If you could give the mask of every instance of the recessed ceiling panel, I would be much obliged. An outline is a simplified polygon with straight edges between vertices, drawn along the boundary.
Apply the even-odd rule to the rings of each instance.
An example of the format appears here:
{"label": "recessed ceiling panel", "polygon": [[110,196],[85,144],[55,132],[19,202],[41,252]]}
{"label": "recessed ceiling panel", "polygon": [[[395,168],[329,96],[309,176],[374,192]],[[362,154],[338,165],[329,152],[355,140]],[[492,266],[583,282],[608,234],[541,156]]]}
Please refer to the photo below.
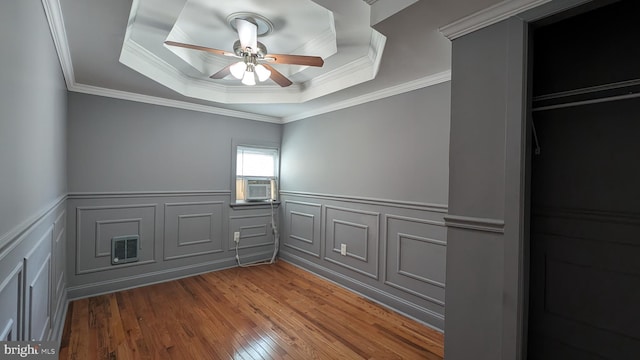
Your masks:
{"label": "recessed ceiling panel", "polygon": [[[225,103],[299,103],[329,94],[375,78],[387,38],[370,27],[369,6],[360,0],[273,0],[269,1],[241,0],[231,1],[185,0],[179,8],[174,0],[134,0],[120,58],[120,62],[163,85],[185,96]],[[233,26],[233,18],[253,15],[260,20],[260,29],[270,27],[264,35],[258,37],[258,41],[266,46],[268,54],[319,56],[325,61],[321,68],[286,64],[271,64],[273,68],[292,81],[293,85],[283,88],[270,80],[247,87],[230,75],[214,80],[209,77],[230,64],[240,61],[237,57],[212,54],[198,50],[165,45],[165,40],[207,47],[234,53],[234,43],[239,37]],[[159,22],[156,9],[166,9]],[[152,27],[143,20],[150,18],[157,20]],[[337,20],[333,13],[341,13]]]}
{"label": "recessed ceiling panel", "polygon": [[[188,0],[168,36],[168,40],[218,49],[234,53],[234,42],[239,39],[237,31],[233,26],[236,18],[250,18],[259,23],[259,41],[265,45],[268,53],[290,54],[316,56],[326,59],[337,53],[336,37],[333,13],[311,1],[289,0],[280,0],[272,2],[245,0],[238,0],[231,2],[219,2],[224,6],[208,0]],[[177,47],[169,47],[170,50],[208,77],[231,62],[239,61],[199,51],[195,51]],[[282,70],[289,76],[306,68],[298,66],[282,66]]]}

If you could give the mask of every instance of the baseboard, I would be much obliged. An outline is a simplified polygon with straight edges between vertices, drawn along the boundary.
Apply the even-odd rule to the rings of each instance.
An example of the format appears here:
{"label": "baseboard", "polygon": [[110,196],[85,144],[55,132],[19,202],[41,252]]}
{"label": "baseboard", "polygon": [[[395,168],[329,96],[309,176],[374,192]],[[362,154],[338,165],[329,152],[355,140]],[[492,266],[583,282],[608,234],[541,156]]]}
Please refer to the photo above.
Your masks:
{"label": "baseboard", "polygon": [[235,266],[235,258],[225,258],[225,259],[213,261],[169,269],[141,274],[120,278],[71,287],[68,288],[68,297],[71,301],[105,294],[169,281],[217,270],[227,269]]}
{"label": "baseboard", "polygon": [[287,253],[281,253],[281,259],[286,262],[323,278],[333,283],[368,299],[418,322],[424,325],[440,332],[444,332],[444,316],[424,308],[420,307],[401,298],[332,270],[319,265],[297,256]]}
{"label": "baseboard", "polygon": [[[197,275],[209,272],[222,270],[232,268],[238,266],[234,257],[231,257],[222,259],[162,270],[109,280],[82,285],[69,287],[67,289],[67,296],[70,301],[140,287],[151,285]],[[265,261],[271,258],[272,251],[268,251],[245,256],[240,259],[246,264],[258,261]]]}

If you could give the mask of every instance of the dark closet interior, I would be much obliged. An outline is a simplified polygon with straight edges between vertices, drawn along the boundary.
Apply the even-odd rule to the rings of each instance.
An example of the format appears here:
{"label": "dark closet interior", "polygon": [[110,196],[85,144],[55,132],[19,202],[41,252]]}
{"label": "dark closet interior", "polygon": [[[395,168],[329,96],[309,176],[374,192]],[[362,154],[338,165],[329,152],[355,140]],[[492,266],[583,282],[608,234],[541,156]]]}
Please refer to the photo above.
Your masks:
{"label": "dark closet interior", "polygon": [[530,256],[527,344],[528,359],[617,359],[640,359],[640,95],[640,2],[636,0],[596,1],[532,25],[533,95],[532,122]]}

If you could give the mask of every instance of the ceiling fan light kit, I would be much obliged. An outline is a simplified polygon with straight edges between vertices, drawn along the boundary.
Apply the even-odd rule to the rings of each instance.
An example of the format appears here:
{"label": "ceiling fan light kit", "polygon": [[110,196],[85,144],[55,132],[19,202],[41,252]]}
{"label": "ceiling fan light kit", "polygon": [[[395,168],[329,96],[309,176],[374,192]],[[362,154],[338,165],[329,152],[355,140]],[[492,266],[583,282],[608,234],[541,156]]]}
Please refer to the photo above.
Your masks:
{"label": "ceiling fan light kit", "polygon": [[237,79],[242,80],[243,84],[251,86],[256,84],[256,77],[259,82],[263,82],[270,78],[271,71],[267,69],[261,64],[257,63],[259,59],[262,60],[267,52],[266,47],[262,43],[255,41],[255,50],[249,46],[243,47],[239,39],[234,44],[234,53],[243,60],[233,64],[229,68],[231,75]]}
{"label": "ceiling fan light kit", "polygon": [[245,72],[243,77],[241,81],[243,84],[251,86],[254,85],[256,85],[255,75],[254,71],[248,68]]}
{"label": "ceiling fan light kit", "polygon": [[230,74],[235,78],[241,80],[242,84],[252,86],[259,82],[264,82],[270,78],[282,87],[287,87],[293,83],[268,63],[323,67],[323,58],[316,56],[293,55],[283,54],[269,54],[265,45],[257,41],[258,36],[272,32],[273,26],[269,20],[256,14],[244,13],[238,13],[230,15],[229,25],[237,31],[239,40],[235,41],[233,48],[233,53],[197,45],[186,44],[172,41],[165,41],[166,45],[174,46],[203,51],[218,55],[238,57],[243,60],[229,65],[209,77],[213,79],[221,79]]}
{"label": "ceiling fan light kit", "polygon": [[270,78],[271,72],[271,71],[267,69],[261,64],[259,64],[255,66],[254,71],[259,81],[261,82],[265,81]]}

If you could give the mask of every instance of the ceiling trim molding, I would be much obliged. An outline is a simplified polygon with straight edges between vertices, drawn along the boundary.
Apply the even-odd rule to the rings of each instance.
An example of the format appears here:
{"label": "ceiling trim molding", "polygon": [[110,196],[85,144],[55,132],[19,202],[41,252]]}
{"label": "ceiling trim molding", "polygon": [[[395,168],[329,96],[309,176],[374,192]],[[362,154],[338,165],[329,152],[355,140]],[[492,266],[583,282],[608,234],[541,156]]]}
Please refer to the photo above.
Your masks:
{"label": "ceiling trim molding", "polygon": [[[354,106],[445,82],[451,80],[451,70],[445,71],[405,83],[369,93],[306,112],[282,118],[222,108],[209,105],[204,105],[123,91],[76,83],[61,7],[59,0],[41,0],[46,16],[68,91],[113,98],[200,112],[251,120],[275,123],[286,123]],[[385,37],[373,37],[374,42],[385,41]]]}
{"label": "ceiling trim molding", "polygon": [[392,96],[412,91],[446,82],[451,80],[451,71],[447,70],[442,72],[431,75],[401,84],[376,91],[331,104],[331,105],[319,108],[306,112],[291,116],[283,117],[281,122],[287,123],[326,113],[343,109]]}
{"label": "ceiling trim molding", "polygon": [[358,84],[375,79],[375,77],[379,69],[380,63],[386,42],[386,36],[372,29],[371,33],[369,46],[366,53],[359,57],[344,65],[317,77],[307,80],[304,85],[308,89],[302,95],[301,102],[304,102],[336,92],[340,88],[345,89]]}
{"label": "ceiling trim molding", "polygon": [[82,84],[76,82],[61,8],[59,0],[41,0],[44,9],[65,81],[67,90],[75,92],[114,98],[183,109],[245,119],[277,123],[281,123],[281,118],[263,115],[246,112],[232,110],[211,106],[195,104],[187,102],[145,95]]}
{"label": "ceiling trim molding", "polygon": [[263,85],[252,87],[233,85],[189,77],[181,73],[173,66],[131,38],[125,38],[119,59],[120,63],[169,88],[185,96],[229,104],[243,104],[247,96],[251,96],[253,102],[261,104],[280,103],[301,103],[330,94],[350,86],[356,85],[374,79],[379,67],[387,37],[371,28],[369,43],[365,53],[351,62],[300,84],[295,84],[286,88],[272,86],[275,91],[264,91],[269,85]]}
{"label": "ceiling trim molding", "polygon": [[439,31],[451,41],[462,36],[499,22],[517,14],[541,5],[551,1],[552,0],[506,0],[501,2],[439,28]]}
{"label": "ceiling trim molding", "polygon": [[300,85],[295,84],[286,88],[282,88],[276,85],[261,85],[260,87],[239,85],[230,86],[199,78],[189,76],[181,72],[138,43],[132,40],[128,40],[123,45],[120,57],[120,62],[143,75],[184,96],[199,99],[215,102],[235,104],[249,96],[256,99],[264,95],[264,89],[272,89],[277,91],[270,92],[267,100],[257,101],[255,103],[284,103],[292,97],[298,97]]}
{"label": "ceiling trim molding", "polygon": [[41,0],[49,26],[50,30],[63,74],[68,89],[75,84],[75,77],[66,32],[59,0]]}
{"label": "ceiling trim molding", "polygon": [[282,123],[282,120],[278,117],[269,116],[246,112],[221,108],[205,105],[196,104],[188,102],[157,97],[128,92],[81,84],[75,84],[69,91],[119,99],[150,104],[176,108],[232,117],[253,120],[275,123]]}

